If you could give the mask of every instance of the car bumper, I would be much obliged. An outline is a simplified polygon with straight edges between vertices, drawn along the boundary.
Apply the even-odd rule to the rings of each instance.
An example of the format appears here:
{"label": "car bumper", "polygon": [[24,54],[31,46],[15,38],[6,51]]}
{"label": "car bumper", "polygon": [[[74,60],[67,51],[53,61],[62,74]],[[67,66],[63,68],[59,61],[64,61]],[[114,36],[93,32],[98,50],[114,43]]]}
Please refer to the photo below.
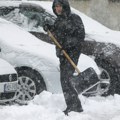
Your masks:
{"label": "car bumper", "polygon": [[2,103],[15,100],[16,96],[16,93],[18,82],[16,81],[12,82],[8,82],[0,83],[0,103]]}

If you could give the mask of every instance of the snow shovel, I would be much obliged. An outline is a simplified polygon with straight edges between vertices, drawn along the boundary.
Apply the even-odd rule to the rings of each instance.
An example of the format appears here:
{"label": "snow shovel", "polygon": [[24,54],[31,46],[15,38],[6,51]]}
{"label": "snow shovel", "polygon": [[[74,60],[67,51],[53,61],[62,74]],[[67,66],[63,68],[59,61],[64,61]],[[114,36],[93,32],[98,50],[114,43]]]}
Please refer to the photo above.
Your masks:
{"label": "snow shovel", "polygon": [[[99,84],[100,84],[100,80],[98,79],[98,75],[96,73],[92,67],[91,69],[91,67],[82,72],[80,72],[80,71],[72,60],[66,52],[66,51],[62,49],[62,46],[58,43],[57,39],[53,36],[51,32],[48,30],[48,34],[51,39],[58,48],[62,50],[61,51],[64,55],[66,58],[71,64],[74,68],[78,74],[77,76],[72,76],[74,77],[70,78],[71,85],[72,84],[78,92],[79,93],[83,94],[87,92],[88,91],[90,91],[95,88],[96,89],[95,87]],[[90,94],[95,93],[94,89],[92,93],[91,91]]]}

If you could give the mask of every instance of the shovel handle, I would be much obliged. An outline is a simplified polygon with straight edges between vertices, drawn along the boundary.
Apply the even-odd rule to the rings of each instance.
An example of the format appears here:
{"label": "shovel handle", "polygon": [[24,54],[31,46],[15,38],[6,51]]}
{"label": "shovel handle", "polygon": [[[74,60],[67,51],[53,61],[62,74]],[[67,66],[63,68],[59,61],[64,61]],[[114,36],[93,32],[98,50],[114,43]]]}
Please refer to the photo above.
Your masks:
{"label": "shovel handle", "polygon": [[[62,50],[62,52],[67,59],[75,69],[78,73],[79,75],[80,73],[80,71],[77,67],[73,61],[66,52],[65,50]],[[62,49],[62,47],[57,40],[48,29],[48,34],[51,39],[59,49]]]}

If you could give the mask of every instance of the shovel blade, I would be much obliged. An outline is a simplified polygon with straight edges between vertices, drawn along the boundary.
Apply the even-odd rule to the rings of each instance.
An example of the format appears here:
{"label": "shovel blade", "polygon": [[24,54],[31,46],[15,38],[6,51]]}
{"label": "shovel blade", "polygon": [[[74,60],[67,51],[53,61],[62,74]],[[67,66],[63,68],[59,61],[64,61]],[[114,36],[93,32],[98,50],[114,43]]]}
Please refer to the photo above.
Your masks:
{"label": "shovel blade", "polygon": [[87,69],[79,74],[80,75],[74,76],[71,78],[70,79],[71,84],[73,85],[78,92],[79,93],[83,92],[83,91],[93,85],[99,81],[98,75],[96,73],[94,69],[90,67],[90,68]]}

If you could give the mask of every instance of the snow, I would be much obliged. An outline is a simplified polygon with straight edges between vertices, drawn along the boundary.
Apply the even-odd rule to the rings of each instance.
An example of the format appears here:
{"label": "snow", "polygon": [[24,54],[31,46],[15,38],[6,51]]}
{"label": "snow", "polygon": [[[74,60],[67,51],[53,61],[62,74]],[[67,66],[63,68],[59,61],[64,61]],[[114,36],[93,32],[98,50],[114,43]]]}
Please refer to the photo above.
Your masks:
{"label": "snow", "polygon": [[16,72],[13,66],[8,63],[8,62],[0,58],[0,75],[9,74],[16,73]]}
{"label": "snow", "polygon": [[[45,60],[50,59],[52,59],[54,64],[56,63],[57,65],[58,61],[56,59],[55,52],[55,48],[54,46],[42,41],[41,41],[32,35],[28,33],[21,28],[16,25],[14,25],[8,22],[7,25],[5,20],[5,24],[0,24],[0,30],[2,35],[0,37],[1,40],[4,40],[0,42],[2,43],[1,44],[2,48],[7,49],[13,49],[13,48],[17,51],[14,52],[18,52],[21,53],[22,51],[25,54],[31,54],[34,56],[32,57],[37,56],[41,57],[43,56],[47,59]],[[10,55],[12,54],[14,57],[14,53],[12,50]],[[0,22],[3,22],[3,19],[0,19]],[[7,37],[6,34],[6,29],[7,31]],[[12,48],[8,48],[9,45],[9,47],[11,46]],[[27,51],[27,53],[26,53],[23,51]],[[45,52],[40,52],[43,51]]]}
{"label": "snow", "polygon": [[[16,104],[3,106],[0,106],[0,120],[120,120],[120,95],[117,95],[117,94],[113,97],[114,96],[104,97],[97,96],[95,97],[89,97],[87,98],[81,95],[79,95],[80,100],[81,100],[84,111],[85,112],[79,113],[75,112],[71,112],[70,111],[69,116],[65,116],[63,112],[62,112],[66,107],[66,105],[64,99],[63,94],[53,94],[49,92],[43,91],[41,94],[36,96],[33,100],[28,103],[28,105],[23,105],[21,106]],[[102,40],[106,40],[107,43],[108,41],[115,42],[115,44],[120,45],[120,42],[117,40],[120,40],[120,32],[114,31],[111,30],[103,26],[99,26],[101,25],[96,22],[93,24],[91,23],[94,23],[94,21],[90,23],[91,20],[83,15],[82,16],[82,17],[85,21],[87,33],[97,40],[102,41]],[[26,48],[24,48],[24,46],[19,44],[19,47],[23,49],[28,49]],[[45,6],[47,8],[49,8],[47,4],[47,7]],[[82,65],[86,65],[84,64],[82,63]],[[83,62],[85,61],[83,60],[82,60]],[[26,44],[27,46],[27,41]],[[13,43],[16,44],[18,43]],[[28,47],[29,50],[29,45]]]}
{"label": "snow", "polygon": [[18,106],[20,105],[14,105],[0,106],[0,119],[3,120],[120,120],[120,96],[116,94],[113,98],[113,96],[105,97],[107,98],[96,96],[98,97],[91,97],[87,98],[83,96],[79,95],[80,100],[81,99],[84,111],[85,112],[79,113],[75,112],[71,112],[70,111],[69,116],[65,116],[63,112],[62,112],[66,107],[64,100],[64,98],[62,94],[53,94],[49,92],[43,91],[40,95],[36,96],[33,100],[28,103],[28,105]]}

